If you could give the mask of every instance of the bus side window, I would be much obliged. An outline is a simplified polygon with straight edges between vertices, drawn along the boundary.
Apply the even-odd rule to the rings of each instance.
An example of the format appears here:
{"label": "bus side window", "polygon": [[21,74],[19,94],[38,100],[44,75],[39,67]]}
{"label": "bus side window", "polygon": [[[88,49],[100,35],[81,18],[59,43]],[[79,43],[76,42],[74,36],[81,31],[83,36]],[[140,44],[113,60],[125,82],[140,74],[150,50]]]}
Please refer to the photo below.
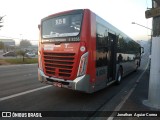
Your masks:
{"label": "bus side window", "polygon": [[97,28],[96,39],[96,65],[97,69],[99,67],[107,66],[108,62],[108,57],[107,59],[108,53],[108,35],[107,28],[102,25],[101,26],[98,22],[97,24]]}
{"label": "bus side window", "polygon": [[119,34],[117,46],[118,46],[118,52],[121,53],[122,53],[124,48],[123,49],[124,44],[124,40],[122,36],[120,35]]}

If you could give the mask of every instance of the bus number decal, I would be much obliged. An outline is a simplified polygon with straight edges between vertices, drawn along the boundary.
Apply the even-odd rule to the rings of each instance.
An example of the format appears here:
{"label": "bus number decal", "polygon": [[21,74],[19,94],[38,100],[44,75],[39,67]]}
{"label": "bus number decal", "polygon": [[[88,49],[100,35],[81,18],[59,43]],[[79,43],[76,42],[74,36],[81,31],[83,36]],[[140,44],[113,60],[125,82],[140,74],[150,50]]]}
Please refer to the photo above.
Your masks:
{"label": "bus number decal", "polygon": [[60,19],[56,19],[55,22],[56,20],[56,25],[66,24],[66,19],[64,18]]}
{"label": "bus number decal", "polygon": [[70,39],[69,37],[67,41],[71,42],[69,41],[76,41],[74,42],[79,41],[80,41],[80,38],[78,37],[70,37]]}

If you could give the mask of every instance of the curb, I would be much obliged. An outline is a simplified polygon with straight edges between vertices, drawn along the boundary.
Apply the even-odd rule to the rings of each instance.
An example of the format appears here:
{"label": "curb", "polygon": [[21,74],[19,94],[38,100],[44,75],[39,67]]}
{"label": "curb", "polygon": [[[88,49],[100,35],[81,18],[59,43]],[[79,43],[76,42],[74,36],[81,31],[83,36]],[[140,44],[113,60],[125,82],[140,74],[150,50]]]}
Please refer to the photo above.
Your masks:
{"label": "curb", "polygon": [[16,64],[6,65],[0,65],[0,68],[11,67],[13,67],[18,66],[16,67],[23,66],[28,66],[37,65],[38,67],[38,63],[34,63],[36,64],[18,64],[14,65]]}

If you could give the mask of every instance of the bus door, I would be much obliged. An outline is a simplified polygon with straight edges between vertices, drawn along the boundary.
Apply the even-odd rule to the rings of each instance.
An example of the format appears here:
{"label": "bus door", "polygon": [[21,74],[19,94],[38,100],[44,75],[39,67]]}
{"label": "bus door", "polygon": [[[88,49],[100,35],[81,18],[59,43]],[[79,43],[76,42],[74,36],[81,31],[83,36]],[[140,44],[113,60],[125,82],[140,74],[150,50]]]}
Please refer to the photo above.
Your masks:
{"label": "bus door", "polygon": [[109,50],[108,59],[109,57],[108,62],[108,82],[110,82],[114,80],[115,80],[116,72],[116,52],[117,40],[117,36],[111,33],[108,33],[109,45]]}

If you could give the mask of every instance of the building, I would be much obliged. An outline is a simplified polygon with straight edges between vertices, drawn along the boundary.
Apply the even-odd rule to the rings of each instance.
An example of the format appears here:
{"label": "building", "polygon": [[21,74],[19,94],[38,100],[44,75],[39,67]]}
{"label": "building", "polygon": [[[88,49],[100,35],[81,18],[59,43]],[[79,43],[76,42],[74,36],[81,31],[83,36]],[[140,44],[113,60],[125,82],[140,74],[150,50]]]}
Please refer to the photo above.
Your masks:
{"label": "building", "polygon": [[15,46],[15,41],[12,39],[0,39],[0,43],[1,41],[4,45],[5,46]]}
{"label": "building", "polygon": [[2,45],[0,48],[1,50],[2,48],[4,53],[10,51],[14,51],[15,49],[15,41],[12,39],[0,39],[0,43],[4,43],[0,45]]}

